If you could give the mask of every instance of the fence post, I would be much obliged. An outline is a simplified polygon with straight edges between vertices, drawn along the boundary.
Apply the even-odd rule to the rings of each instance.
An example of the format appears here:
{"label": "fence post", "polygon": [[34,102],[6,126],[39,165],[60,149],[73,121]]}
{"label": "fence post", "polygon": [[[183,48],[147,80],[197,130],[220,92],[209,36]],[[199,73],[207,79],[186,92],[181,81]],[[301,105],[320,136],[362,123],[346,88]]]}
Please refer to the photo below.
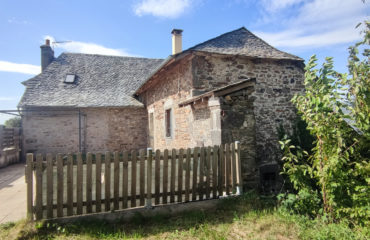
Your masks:
{"label": "fence post", "polygon": [[240,195],[243,193],[243,185],[242,172],[241,168],[242,168],[241,164],[240,147],[240,143],[241,142],[237,141],[235,143],[235,152],[234,154],[236,155],[237,171],[237,194]]}
{"label": "fence post", "polygon": [[148,208],[152,208],[152,152],[153,152],[151,148],[148,148],[147,151],[147,187],[147,191],[145,207]]}
{"label": "fence post", "polygon": [[26,173],[27,191],[27,219],[31,221],[33,220],[33,154],[28,152],[26,160],[27,161],[26,168]]}
{"label": "fence post", "polygon": [[43,155],[39,153],[36,156],[36,186],[36,199],[35,210],[36,220],[41,220],[43,217],[43,208],[42,210],[43,204],[43,184],[42,186],[43,178]]}

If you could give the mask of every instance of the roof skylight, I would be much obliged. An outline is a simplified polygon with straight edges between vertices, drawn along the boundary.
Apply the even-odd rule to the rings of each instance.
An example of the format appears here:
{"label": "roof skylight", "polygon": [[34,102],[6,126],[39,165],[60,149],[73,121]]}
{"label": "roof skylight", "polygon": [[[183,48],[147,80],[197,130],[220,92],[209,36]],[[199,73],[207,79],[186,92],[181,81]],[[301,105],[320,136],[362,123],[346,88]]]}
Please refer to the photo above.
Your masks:
{"label": "roof skylight", "polygon": [[64,82],[67,83],[74,83],[76,78],[76,75],[72,74],[67,74],[65,79]]}

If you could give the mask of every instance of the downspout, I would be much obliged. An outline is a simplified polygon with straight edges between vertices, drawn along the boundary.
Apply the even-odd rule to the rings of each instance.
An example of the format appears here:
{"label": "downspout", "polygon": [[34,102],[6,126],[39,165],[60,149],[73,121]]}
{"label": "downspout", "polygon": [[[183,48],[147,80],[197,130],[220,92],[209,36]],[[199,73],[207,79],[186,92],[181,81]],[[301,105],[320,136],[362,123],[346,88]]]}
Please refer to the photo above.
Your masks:
{"label": "downspout", "polygon": [[21,123],[19,131],[20,138],[19,145],[20,151],[19,156],[20,154],[20,160],[23,162],[25,162],[26,159],[25,158],[24,146],[23,141],[24,141],[23,128],[23,115],[22,117],[21,112],[19,106],[17,106],[18,114],[20,115],[21,119]]}
{"label": "downspout", "polygon": [[79,121],[78,119],[79,125],[79,151],[80,153],[82,152],[82,148],[81,133],[81,112],[80,107],[78,111],[78,115]]}

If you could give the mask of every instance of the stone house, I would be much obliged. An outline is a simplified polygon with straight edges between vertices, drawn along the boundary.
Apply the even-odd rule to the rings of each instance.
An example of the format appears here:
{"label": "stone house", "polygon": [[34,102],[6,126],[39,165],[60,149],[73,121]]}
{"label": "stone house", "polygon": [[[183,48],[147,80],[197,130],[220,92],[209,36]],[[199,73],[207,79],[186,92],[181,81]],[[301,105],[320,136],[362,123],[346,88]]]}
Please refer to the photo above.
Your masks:
{"label": "stone house", "polygon": [[150,147],[157,149],[205,146],[240,141],[244,183],[247,187],[256,187],[260,182],[264,184],[277,179],[277,162],[279,157],[277,129],[281,124],[288,130],[296,116],[294,108],[290,101],[293,95],[303,91],[304,64],[301,58],[278,50],[242,27],[182,51],[182,30],[176,29],[172,30],[172,54],[166,60],[64,53],[55,59],[48,42],[42,46],[42,73],[32,79],[25,81],[26,91],[19,105],[22,113],[25,152],[62,152],[120,150]]}

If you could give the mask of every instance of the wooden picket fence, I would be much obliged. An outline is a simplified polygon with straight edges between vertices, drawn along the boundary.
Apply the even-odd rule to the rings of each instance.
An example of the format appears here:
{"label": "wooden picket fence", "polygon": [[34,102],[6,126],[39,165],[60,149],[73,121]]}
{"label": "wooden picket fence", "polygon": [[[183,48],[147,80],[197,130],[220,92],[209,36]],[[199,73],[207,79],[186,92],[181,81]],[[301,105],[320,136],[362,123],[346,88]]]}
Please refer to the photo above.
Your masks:
{"label": "wooden picket fence", "polygon": [[69,216],[112,211],[142,206],[150,207],[156,205],[218,198],[220,196],[236,193],[242,189],[240,150],[239,142],[224,144],[220,146],[187,149],[156,151],[148,150],[116,152],[77,154],[38,155],[27,154],[26,176],[27,190],[27,215],[30,220],[48,219]]}

